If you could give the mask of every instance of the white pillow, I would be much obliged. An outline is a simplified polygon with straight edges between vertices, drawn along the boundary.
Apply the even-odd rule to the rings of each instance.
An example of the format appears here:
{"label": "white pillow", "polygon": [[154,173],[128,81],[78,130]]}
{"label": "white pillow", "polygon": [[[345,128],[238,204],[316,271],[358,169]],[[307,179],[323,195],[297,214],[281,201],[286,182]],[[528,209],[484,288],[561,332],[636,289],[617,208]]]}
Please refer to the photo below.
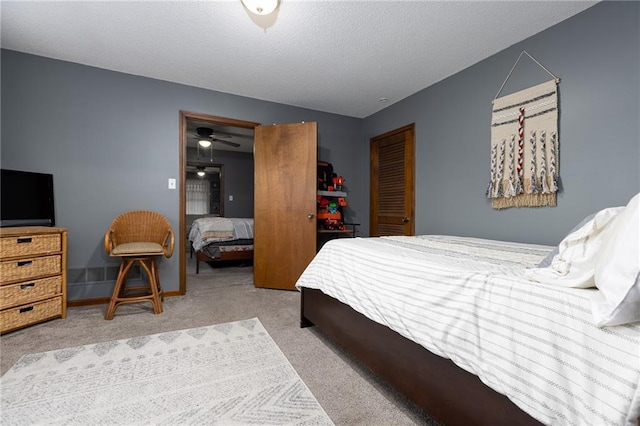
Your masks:
{"label": "white pillow", "polygon": [[[559,246],[556,246],[538,265],[539,268],[546,267],[550,266],[554,257],[559,253]],[[595,217],[597,213],[592,213],[586,217],[569,231],[570,234],[576,231],[586,224],[586,223],[590,221]]]}
{"label": "white pillow", "polygon": [[604,231],[608,225],[625,207],[612,207],[597,212],[594,217],[577,230],[568,234],[559,244],[558,254],[554,256],[549,267],[527,269],[524,276],[530,280],[545,284],[567,287],[582,288],[594,287],[595,261],[598,256],[603,239]]}
{"label": "white pillow", "polygon": [[601,253],[598,258],[595,267],[595,283],[599,291],[592,296],[592,310],[597,326],[617,325],[640,321],[640,208],[640,193],[631,199],[627,206],[604,232]]}

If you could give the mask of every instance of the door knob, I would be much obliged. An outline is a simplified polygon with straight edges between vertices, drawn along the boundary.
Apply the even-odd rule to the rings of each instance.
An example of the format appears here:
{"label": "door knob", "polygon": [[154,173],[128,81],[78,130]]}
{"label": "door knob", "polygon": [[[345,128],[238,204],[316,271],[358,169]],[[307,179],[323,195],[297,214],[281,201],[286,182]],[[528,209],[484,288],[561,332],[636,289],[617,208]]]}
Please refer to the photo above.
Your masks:
{"label": "door knob", "polygon": [[410,220],[410,218],[405,216],[405,217],[402,218],[402,222],[404,223],[408,223]]}
{"label": "door knob", "polygon": [[310,213],[307,215],[308,219],[313,219],[315,215],[313,214],[315,213]]}

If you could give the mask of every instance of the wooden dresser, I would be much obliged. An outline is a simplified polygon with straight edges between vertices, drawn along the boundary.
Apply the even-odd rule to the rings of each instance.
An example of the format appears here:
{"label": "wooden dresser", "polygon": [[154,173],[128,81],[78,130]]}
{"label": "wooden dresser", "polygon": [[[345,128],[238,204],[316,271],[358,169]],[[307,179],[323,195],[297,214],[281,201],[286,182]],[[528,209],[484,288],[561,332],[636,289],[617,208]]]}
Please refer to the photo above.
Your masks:
{"label": "wooden dresser", "polygon": [[67,256],[67,229],[63,228],[34,226],[26,227],[0,228],[0,333],[8,332],[57,317],[66,318],[67,292],[66,260]]}

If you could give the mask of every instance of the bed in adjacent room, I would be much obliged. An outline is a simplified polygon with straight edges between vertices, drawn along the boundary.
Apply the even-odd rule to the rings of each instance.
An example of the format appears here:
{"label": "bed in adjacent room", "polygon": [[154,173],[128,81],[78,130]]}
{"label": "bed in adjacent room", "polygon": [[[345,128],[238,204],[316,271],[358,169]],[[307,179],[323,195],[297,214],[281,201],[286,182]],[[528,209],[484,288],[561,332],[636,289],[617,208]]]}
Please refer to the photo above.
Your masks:
{"label": "bed in adjacent room", "polygon": [[[445,424],[465,424],[640,425],[640,313],[633,308],[624,316],[595,318],[596,306],[606,294],[602,277],[602,288],[585,285],[581,288],[536,282],[536,270],[543,279],[548,267],[539,265],[554,247],[460,237],[432,236],[340,239],[327,242],[296,283],[302,293],[301,326],[315,325],[437,420]],[[560,254],[554,254],[551,267],[561,271],[559,264],[570,259],[576,266],[579,260],[591,265],[602,265],[603,259],[577,259],[592,251],[578,244],[602,243],[601,252],[613,252],[608,246],[615,237],[604,238],[592,221],[575,233],[572,244],[560,245]],[[625,273],[635,281],[630,283],[628,294],[638,294],[638,231],[635,223],[635,243],[627,238],[629,228],[616,230],[629,242],[636,259]],[[617,218],[610,227],[624,227]],[[619,276],[616,285],[625,280]]]}
{"label": "bed in adjacent room", "polygon": [[208,262],[221,262],[235,260],[253,261],[253,252],[254,223],[253,218],[204,217],[194,220],[189,232],[192,254],[195,250],[196,258],[196,273],[199,273],[199,266],[201,261]]}

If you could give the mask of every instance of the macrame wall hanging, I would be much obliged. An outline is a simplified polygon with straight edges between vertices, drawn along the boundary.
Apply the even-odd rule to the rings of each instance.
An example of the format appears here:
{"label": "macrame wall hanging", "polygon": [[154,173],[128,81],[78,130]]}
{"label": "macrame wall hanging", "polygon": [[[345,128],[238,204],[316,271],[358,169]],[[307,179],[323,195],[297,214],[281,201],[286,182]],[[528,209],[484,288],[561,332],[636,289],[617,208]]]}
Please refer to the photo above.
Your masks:
{"label": "macrame wall hanging", "polygon": [[[559,179],[558,148],[558,103],[557,84],[561,81],[524,50],[522,51],[494,99],[493,104],[491,126],[491,175],[486,194],[495,209],[520,207],[556,206],[556,197]],[[553,80],[498,98],[501,92],[523,54],[525,54],[552,76]]]}

